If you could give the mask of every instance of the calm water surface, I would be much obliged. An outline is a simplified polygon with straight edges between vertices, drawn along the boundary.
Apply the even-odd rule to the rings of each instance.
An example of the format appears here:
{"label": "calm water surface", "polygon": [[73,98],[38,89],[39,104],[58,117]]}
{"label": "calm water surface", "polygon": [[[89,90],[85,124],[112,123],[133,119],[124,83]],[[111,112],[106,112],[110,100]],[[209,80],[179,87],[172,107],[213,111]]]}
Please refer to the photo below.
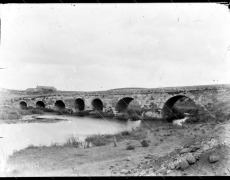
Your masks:
{"label": "calm water surface", "polygon": [[66,138],[72,135],[79,137],[80,140],[84,140],[88,136],[94,134],[112,134],[126,130],[130,130],[133,128],[139,127],[141,125],[141,121],[120,120],[113,118],[106,118],[106,120],[102,118],[96,118],[88,117],[55,115],[42,115],[38,116],[46,119],[52,119],[56,118],[61,119],[59,118],[65,119],[65,121],[51,122],[53,123],[45,122],[37,122],[40,120],[32,121],[28,122],[28,121],[10,124],[0,124],[0,141],[0,153],[5,155],[9,155],[15,150],[19,150],[24,148],[31,144],[36,145],[50,145],[53,143],[61,143],[65,142]]}

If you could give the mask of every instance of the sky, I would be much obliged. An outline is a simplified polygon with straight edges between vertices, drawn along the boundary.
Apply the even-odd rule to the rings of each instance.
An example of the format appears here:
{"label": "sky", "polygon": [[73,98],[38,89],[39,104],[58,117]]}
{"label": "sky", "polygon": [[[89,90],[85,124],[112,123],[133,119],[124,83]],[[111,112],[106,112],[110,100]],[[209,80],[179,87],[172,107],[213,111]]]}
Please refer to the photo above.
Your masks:
{"label": "sky", "polygon": [[131,4],[7,4],[1,5],[1,37],[0,60],[0,87],[10,89],[24,90],[28,88],[33,88],[37,86],[55,86],[58,90],[77,91],[96,91],[128,87],[136,87],[149,88],[214,84],[230,84],[230,12],[227,6],[211,3],[166,3],[138,4]]}

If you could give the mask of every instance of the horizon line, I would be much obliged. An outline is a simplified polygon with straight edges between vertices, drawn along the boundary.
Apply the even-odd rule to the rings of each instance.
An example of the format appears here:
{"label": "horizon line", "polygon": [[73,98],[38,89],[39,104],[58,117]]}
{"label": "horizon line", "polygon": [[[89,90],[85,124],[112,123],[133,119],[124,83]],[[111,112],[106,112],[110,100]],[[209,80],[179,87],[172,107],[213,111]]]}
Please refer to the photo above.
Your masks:
{"label": "horizon line", "polygon": [[[230,83],[228,84],[213,84],[197,85],[181,86],[161,86],[152,88],[138,87],[128,87],[120,88],[116,88],[105,90],[100,90],[96,91],[98,90],[92,91],[76,91],[62,90],[58,90],[57,88],[57,91],[61,91],[66,92],[64,91],[71,92],[95,92],[108,91],[117,90],[132,89],[153,89],[166,88],[170,88],[185,87],[191,87],[206,86],[226,86],[226,85],[230,87]],[[24,90],[10,89],[4,88],[0,86],[0,89],[10,90],[17,91],[26,91],[26,89]],[[46,87],[50,87],[52,86],[48,86]],[[54,87],[53,85],[52,87]],[[27,89],[29,89],[28,87]],[[35,87],[34,89],[36,89]]]}

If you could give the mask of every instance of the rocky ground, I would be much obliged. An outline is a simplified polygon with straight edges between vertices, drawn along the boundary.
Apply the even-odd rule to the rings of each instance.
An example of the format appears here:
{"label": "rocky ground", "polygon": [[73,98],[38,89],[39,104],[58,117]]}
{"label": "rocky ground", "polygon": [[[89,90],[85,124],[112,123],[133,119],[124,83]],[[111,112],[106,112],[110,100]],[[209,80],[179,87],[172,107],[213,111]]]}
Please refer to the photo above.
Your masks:
{"label": "rocky ground", "polygon": [[230,157],[229,153],[230,137],[230,121],[222,124],[186,124],[186,128],[178,128],[165,124],[149,129],[149,133],[146,139],[151,141],[149,147],[143,147],[140,140],[136,140],[128,141],[136,148],[132,150],[127,150],[127,141],[125,140],[118,142],[115,148],[113,143],[105,146],[94,147],[83,149],[68,147],[44,147],[25,149],[14,153],[7,161],[7,166],[4,170],[2,176],[87,176],[182,176],[197,176],[230,175]]}

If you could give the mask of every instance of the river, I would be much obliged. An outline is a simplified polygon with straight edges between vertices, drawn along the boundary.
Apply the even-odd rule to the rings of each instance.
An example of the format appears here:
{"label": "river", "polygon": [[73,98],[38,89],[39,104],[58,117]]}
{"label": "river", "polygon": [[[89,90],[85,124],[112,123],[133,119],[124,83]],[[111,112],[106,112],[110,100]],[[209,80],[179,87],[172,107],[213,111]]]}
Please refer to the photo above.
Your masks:
{"label": "river", "polygon": [[[32,144],[37,146],[41,145],[45,145],[49,146],[53,143],[63,143],[69,136],[73,135],[81,140],[83,140],[88,136],[95,134],[112,134],[126,130],[130,130],[133,128],[139,127],[141,125],[141,121],[120,120],[113,118],[95,118],[87,116],[77,116],[57,115],[48,115],[40,115],[35,118],[42,118],[40,119],[25,119],[21,121],[11,121],[15,123],[0,123],[0,151],[1,155],[7,156],[13,153],[14,150],[19,150],[27,147],[27,146]],[[53,121],[52,119],[63,119],[58,121],[57,120]]]}

